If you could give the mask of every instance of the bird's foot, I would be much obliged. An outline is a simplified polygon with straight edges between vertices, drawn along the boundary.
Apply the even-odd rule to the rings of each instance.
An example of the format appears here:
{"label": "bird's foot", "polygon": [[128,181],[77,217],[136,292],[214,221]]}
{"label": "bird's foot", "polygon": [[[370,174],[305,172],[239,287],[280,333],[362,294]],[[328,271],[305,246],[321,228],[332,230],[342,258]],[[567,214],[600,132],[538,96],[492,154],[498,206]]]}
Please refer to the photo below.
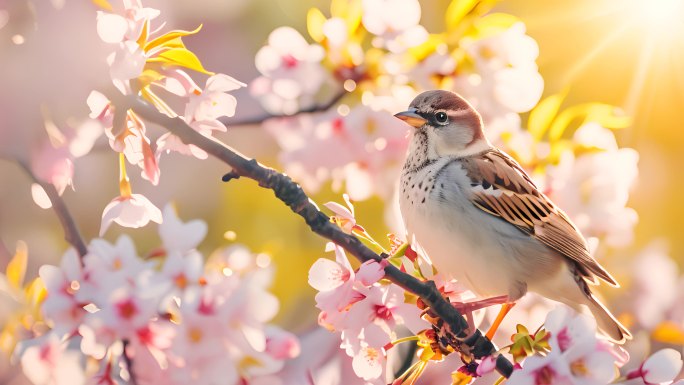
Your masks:
{"label": "bird's foot", "polygon": [[496,305],[503,304],[507,303],[509,299],[507,295],[502,295],[504,296],[500,296],[483,299],[478,299],[470,301],[462,302],[452,302],[452,306],[462,314],[466,317],[471,331],[475,331],[473,312],[481,309]]}
{"label": "bird's foot", "polygon": [[510,310],[515,306],[515,302],[506,302],[503,303],[500,311],[496,318],[489,329],[485,335],[490,341],[492,340],[501,323]]}

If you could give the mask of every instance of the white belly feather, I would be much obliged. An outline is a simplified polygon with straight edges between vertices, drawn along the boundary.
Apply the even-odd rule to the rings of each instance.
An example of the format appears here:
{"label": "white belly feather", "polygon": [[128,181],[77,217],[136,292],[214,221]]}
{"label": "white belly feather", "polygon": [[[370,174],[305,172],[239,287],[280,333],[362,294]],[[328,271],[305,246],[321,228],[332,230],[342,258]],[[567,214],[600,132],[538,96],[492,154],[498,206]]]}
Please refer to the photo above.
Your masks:
{"label": "white belly feather", "polygon": [[503,295],[516,295],[516,275],[511,272],[511,259],[501,242],[501,235],[494,225],[495,218],[473,221],[474,216],[481,215],[459,188],[464,183],[469,183],[464,171],[456,164],[449,164],[449,178],[434,175],[449,161],[445,159],[415,172],[402,174],[400,206],[409,242],[415,241],[423,249],[439,271],[456,279],[478,295],[484,297]]}

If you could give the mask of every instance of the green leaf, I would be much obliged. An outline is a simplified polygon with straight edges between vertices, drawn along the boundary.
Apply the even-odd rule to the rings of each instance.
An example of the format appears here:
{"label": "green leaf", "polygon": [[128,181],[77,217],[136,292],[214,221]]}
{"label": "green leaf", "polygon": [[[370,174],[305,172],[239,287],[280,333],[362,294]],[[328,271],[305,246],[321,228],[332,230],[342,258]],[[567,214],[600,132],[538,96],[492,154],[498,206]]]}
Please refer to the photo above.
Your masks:
{"label": "green leaf", "polygon": [[317,8],[310,8],[307,14],[307,30],[312,39],[318,43],[321,43],[325,38],[323,31],[323,25],[327,20],[321,11]]}
{"label": "green leaf", "polygon": [[462,20],[463,20],[465,16],[475,9],[479,2],[478,0],[452,0],[447,9],[445,15],[445,19],[447,30],[451,30],[457,27]]}
{"label": "green leaf", "polygon": [[538,104],[530,113],[528,121],[528,131],[531,133],[535,140],[539,141],[543,136],[553,120],[556,116],[562,103],[566,96],[567,92],[563,92],[549,96],[540,102]]}
{"label": "green leaf", "polygon": [[173,48],[162,52],[158,56],[148,59],[148,62],[158,62],[166,65],[179,66],[210,75],[215,73],[205,70],[200,61],[194,53],[185,48]]}

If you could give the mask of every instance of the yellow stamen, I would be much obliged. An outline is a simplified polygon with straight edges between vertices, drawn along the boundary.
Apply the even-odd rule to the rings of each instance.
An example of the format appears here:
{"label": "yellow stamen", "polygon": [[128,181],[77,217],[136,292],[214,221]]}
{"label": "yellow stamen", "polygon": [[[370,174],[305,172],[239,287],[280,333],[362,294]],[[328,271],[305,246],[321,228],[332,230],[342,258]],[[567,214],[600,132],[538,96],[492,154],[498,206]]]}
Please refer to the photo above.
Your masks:
{"label": "yellow stamen", "polygon": [[120,179],[119,184],[121,197],[130,198],[132,194],[132,189],[126,171],[125,157],[123,153],[119,153]]}

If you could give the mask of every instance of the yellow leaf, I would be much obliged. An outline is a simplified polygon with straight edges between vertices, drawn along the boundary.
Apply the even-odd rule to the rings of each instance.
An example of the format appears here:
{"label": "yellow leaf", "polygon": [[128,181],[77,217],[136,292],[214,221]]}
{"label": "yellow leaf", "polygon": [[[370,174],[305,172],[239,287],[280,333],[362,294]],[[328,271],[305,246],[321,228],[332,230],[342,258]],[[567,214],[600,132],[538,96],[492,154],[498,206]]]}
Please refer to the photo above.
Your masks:
{"label": "yellow leaf", "polygon": [[346,18],[349,6],[350,0],[331,0],[330,8],[332,17]]}
{"label": "yellow leaf", "polygon": [[144,88],[148,86],[152,83],[162,79],[164,75],[154,69],[150,68],[145,68],[142,73],[138,78],[138,80],[140,83],[140,88]]}
{"label": "yellow leaf", "polygon": [[136,42],[141,47],[145,45],[149,36],[149,19],[146,19],[143,25],[143,28]]}
{"label": "yellow leaf", "polygon": [[198,33],[202,27],[201,23],[196,29],[192,31],[178,30],[170,31],[158,37],[147,43],[144,47],[144,51],[146,52],[156,47],[162,46],[170,48],[185,48],[180,38],[186,36]]}
{"label": "yellow leaf", "polygon": [[417,46],[409,48],[409,52],[413,58],[417,61],[421,61],[431,54],[436,50],[439,45],[445,44],[444,35],[440,34],[430,34],[425,42]]}
{"label": "yellow leaf", "polygon": [[112,11],[114,9],[113,8],[110,3],[106,0],[92,0],[93,4],[103,9],[108,11]]}
{"label": "yellow leaf", "polygon": [[607,104],[597,103],[586,103],[573,106],[561,112],[551,126],[549,130],[549,140],[552,142],[561,138],[568,127],[575,119],[584,118],[584,123],[589,122],[596,122],[607,128],[618,129],[628,127],[631,123],[631,118],[623,116],[617,116],[616,114],[619,110],[615,107]]}
{"label": "yellow leaf", "polygon": [[8,283],[16,289],[21,289],[26,271],[28,252],[26,243],[18,240],[15,254],[8,264],[6,272]]}
{"label": "yellow leaf", "polygon": [[47,294],[47,290],[42,280],[39,277],[34,279],[31,283],[27,285],[25,292],[26,297],[28,302],[33,305],[37,306],[41,304],[45,298]]}
{"label": "yellow leaf", "polygon": [[474,10],[477,5],[479,1],[477,0],[452,0],[446,10],[445,15],[445,19],[447,30],[451,30],[458,26],[459,24],[467,14]]}
{"label": "yellow leaf", "polygon": [[566,96],[567,92],[560,92],[562,93],[552,95],[541,101],[530,113],[528,121],[528,130],[537,141],[541,139],[551,123],[556,116],[561,105]]}
{"label": "yellow leaf", "polygon": [[509,28],[520,21],[517,17],[509,14],[501,13],[492,13],[482,17],[475,21],[475,27],[477,31],[477,38],[483,38],[498,33]]}
{"label": "yellow leaf", "polygon": [[469,375],[459,371],[457,371],[452,373],[452,385],[467,385],[471,383],[473,379],[473,377]]}
{"label": "yellow leaf", "polygon": [[632,123],[632,117],[622,115],[622,111],[618,108],[614,106],[605,104],[596,104],[587,116],[584,122],[596,122],[604,127],[614,129],[621,129],[629,127]]}
{"label": "yellow leaf", "polygon": [[199,59],[194,53],[185,48],[173,48],[162,52],[158,56],[148,59],[148,62],[157,62],[168,65],[185,67],[192,70],[210,75],[215,74],[206,70],[202,65]]}
{"label": "yellow leaf", "polygon": [[483,29],[491,28],[502,29],[508,29],[516,23],[521,20],[517,17],[511,14],[495,12],[482,17],[476,23],[478,28]]}
{"label": "yellow leaf", "polygon": [[681,326],[674,322],[670,321],[663,321],[653,330],[652,334],[652,338],[657,341],[670,344],[684,345],[684,330]]}
{"label": "yellow leaf", "polygon": [[323,26],[327,19],[323,14],[318,8],[310,8],[307,14],[307,30],[312,39],[317,43],[321,43],[325,38],[323,31]]}
{"label": "yellow leaf", "polygon": [[348,29],[350,33],[357,30],[361,22],[363,13],[363,9],[361,1],[354,0],[349,3],[345,19],[346,19]]}

